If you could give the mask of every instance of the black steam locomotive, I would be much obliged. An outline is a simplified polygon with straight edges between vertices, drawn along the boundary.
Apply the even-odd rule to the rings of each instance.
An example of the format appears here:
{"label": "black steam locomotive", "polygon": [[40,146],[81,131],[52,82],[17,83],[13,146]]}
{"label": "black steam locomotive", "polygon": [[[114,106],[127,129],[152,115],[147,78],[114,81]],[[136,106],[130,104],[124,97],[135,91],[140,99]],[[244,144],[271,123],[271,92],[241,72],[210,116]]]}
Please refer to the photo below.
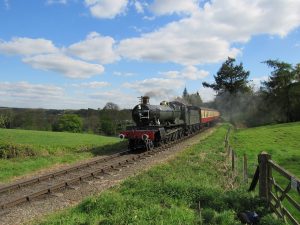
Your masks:
{"label": "black steam locomotive", "polygon": [[186,105],[177,101],[169,102],[164,101],[159,104],[161,105],[153,105],[149,104],[149,96],[145,96],[141,98],[141,103],[135,106],[132,111],[132,119],[137,125],[128,127],[125,131],[121,132],[120,138],[125,138],[129,140],[129,149],[136,149],[143,148],[150,149],[161,144],[170,142],[200,130],[204,126],[215,121],[219,118],[219,114],[216,110],[199,108],[200,107]]}

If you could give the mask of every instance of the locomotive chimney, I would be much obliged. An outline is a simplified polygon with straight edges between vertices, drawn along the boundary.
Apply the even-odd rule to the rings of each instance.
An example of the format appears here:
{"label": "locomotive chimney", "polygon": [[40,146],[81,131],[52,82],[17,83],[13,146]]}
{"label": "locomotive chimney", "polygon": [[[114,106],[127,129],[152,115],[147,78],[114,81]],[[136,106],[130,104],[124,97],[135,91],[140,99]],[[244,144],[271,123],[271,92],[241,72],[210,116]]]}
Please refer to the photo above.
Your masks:
{"label": "locomotive chimney", "polygon": [[149,104],[149,98],[150,100],[149,96],[142,96],[142,104]]}

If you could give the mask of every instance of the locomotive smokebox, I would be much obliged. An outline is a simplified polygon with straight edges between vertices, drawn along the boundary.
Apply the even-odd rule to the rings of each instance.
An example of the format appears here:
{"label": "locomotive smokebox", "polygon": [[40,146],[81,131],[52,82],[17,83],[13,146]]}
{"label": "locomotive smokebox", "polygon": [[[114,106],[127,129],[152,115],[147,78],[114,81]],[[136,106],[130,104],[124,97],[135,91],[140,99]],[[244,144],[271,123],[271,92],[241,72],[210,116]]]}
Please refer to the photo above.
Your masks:
{"label": "locomotive smokebox", "polygon": [[148,96],[142,96],[142,104],[146,104],[145,105],[149,104],[149,101],[150,97]]}

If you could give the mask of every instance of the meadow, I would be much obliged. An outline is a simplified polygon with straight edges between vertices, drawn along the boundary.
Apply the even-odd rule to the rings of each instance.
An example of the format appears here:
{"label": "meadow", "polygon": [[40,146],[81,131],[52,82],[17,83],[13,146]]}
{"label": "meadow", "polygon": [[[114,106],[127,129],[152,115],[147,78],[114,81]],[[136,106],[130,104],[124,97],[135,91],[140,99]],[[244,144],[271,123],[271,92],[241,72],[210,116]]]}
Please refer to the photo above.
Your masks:
{"label": "meadow", "polygon": [[294,123],[289,123],[265,126],[258,127],[254,128],[242,129],[235,130],[231,132],[230,139],[230,145],[232,146],[239,156],[241,156],[246,153],[252,166],[257,164],[257,156],[260,152],[264,151],[271,154],[273,160],[286,169],[295,175],[300,177],[300,122],[296,122]]}
{"label": "meadow", "polygon": [[76,207],[49,216],[34,223],[47,225],[54,224],[224,224],[228,225],[241,224],[237,217],[237,213],[247,210],[256,211],[261,217],[261,224],[282,224],[281,221],[275,220],[264,206],[264,203],[255,195],[246,191],[247,188],[239,183],[236,179],[232,177],[224,151],[224,137],[227,130],[228,126],[224,125],[220,127],[211,135],[197,144],[189,147],[174,159],[164,164],[156,166],[149,170],[126,180],[120,185],[102,193],[98,196],[90,197],[85,200]]}
{"label": "meadow", "polygon": [[121,142],[118,138],[87,134],[78,134],[62,132],[56,132],[36,131],[12,129],[0,129],[0,182],[6,182],[16,177],[28,174],[38,170],[56,166],[62,164],[66,164],[75,162],[102,154],[113,153],[126,147],[125,142]]}
{"label": "meadow", "polygon": [[[234,130],[230,136],[230,143],[240,159],[239,170],[242,166],[241,161],[243,154],[247,155],[249,163],[249,171],[251,175],[254,173],[258,162],[257,156],[260,152],[264,151],[270,154],[272,158],[272,160],[297,177],[300,178],[300,122],[293,123],[289,123],[265,126],[258,127],[254,128]],[[276,182],[284,189],[288,184],[290,182],[277,172],[272,169],[272,174]],[[284,200],[284,204],[295,217],[300,221],[299,211],[295,210],[288,201]],[[289,194],[300,204],[300,195],[294,190],[290,190]]]}

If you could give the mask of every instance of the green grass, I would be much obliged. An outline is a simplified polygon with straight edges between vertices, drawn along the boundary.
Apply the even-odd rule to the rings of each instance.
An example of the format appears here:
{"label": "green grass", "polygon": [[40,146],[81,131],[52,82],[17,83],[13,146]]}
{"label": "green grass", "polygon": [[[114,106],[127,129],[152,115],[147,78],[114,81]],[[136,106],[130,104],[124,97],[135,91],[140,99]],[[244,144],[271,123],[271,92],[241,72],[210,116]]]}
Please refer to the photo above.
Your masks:
{"label": "green grass", "polygon": [[[290,123],[266,126],[259,127],[255,128],[235,130],[234,132],[231,132],[230,140],[230,144],[234,149],[239,157],[241,158],[244,153],[248,156],[250,172],[252,175],[258,163],[257,156],[260,152],[265,151],[270,154],[271,154],[272,160],[291,173],[300,179],[300,121],[295,123]],[[289,181],[275,171],[273,170],[273,175],[277,183],[284,189],[287,185]],[[300,222],[300,216],[298,211],[294,210],[288,202],[284,200],[284,203],[288,208],[297,218]],[[300,204],[300,196],[293,189],[288,193]]]}
{"label": "green grass", "polygon": [[59,132],[31,131],[27,130],[5,129],[0,129],[0,182],[6,182],[15,177],[27,174],[40,169],[50,167],[59,164],[70,163],[78,161],[82,159],[90,158],[96,155],[100,155],[109,152],[114,152],[123,148],[125,143],[120,141],[118,138],[87,134],[78,134]]}
{"label": "green grass", "polygon": [[265,151],[271,154],[273,160],[300,178],[300,122],[296,123],[291,123],[258,127],[257,128],[243,129],[237,130],[231,133],[230,139],[230,143],[239,155],[246,153],[252,163],[257,163],[257,156],[260,152]]}
{"label": "green grass", "polygon": [[148,171],[127,180],[119,186],[104,192],[98,196],[88,198],[76,207],[64,211],[46,218],[42,221],[35,222],[43,225],[54,224],[225,224],[241,224],[237,218],[237,212],[248,210],[254,210],[264,217],[261,224],[282,224],[269,215],[264,206],[263,202],[253,195],[246,192],[244,187],[230,189],[230,184],[235,181],[231,179],[231,176],[226,169],[225,156],[220,152],[224,151],[223,146],[223,142],[226,131],[226,126],[222,126],[212,135],[195,145],[190,147],[173,160],[163,165],[156,166]]}

